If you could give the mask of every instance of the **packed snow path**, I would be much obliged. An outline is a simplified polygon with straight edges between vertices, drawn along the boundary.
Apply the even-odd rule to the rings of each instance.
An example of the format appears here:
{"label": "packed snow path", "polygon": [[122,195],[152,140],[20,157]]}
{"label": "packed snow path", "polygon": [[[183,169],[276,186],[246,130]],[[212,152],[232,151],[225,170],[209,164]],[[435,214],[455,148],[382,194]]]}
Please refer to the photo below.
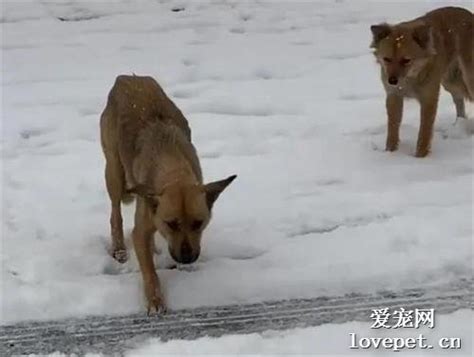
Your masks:
{"label": "packed snow path", "polygon": [[446,313],[463,308],[472,308],[472,281],[460,281],[428,290],[414,289],[399,291],[387,291],[369,295],[353,294],[337,297],[322,297],[311,299],[300,299],[244,305],[236,305],[191,309],[170,312],[164,315],[147,317],[143,314],[139,314],[117,317],[108,317],[102,316],[58,321],[36,322],[25,322],[0,328],[0,339],[3,352],[1,356],[32,353],[43,354],[56,352],[84,354],[88,352],[121,353],[150,337],[157,337],[164,341],[175,339],[194,339],[204,336],[220,336],[226,334],[232,334],[262,332],[269,329],[278,330],[321,325],[327,323],[339,323],[356,320],[368,320],[372,309],[391,308],[404,308],[408,310],[435,308],[436,314]]}

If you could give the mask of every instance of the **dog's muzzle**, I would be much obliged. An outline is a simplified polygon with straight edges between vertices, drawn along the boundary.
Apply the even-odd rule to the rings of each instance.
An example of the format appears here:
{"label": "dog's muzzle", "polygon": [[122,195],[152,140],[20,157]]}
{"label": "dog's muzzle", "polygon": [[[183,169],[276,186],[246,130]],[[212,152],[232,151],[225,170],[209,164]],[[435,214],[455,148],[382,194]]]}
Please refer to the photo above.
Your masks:
{"label": "dog's muzzle", "polygon": [[388,83],[391,85],[397,85],[398,83],[398,78],[394,76],[390,76],[388,79]]}
{"label": "dog's muzzle", "polygon": [[200,249],[198,249],[194,251],[193,250],[189,244],[184,243],[181,246],[178,254],[174,254],[176,253],[170,248],[169,250],[170,254],[175,261],[182,264],[190,264],[196,261],[199,257],[200,253]]}

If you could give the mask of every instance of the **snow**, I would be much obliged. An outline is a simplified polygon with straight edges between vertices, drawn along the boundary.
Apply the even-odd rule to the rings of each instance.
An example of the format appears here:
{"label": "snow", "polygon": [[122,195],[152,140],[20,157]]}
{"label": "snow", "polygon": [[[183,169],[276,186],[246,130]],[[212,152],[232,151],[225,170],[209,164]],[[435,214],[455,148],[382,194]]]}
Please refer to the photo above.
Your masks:
{"label": "snow", "polygon": [[[98,138],[98,121],[108,93],[117,74],[132,73],[154,76],[188,117],[207,181],[238,174],[238,178],[217,201],[211,226],[205,232],[201,258],[191,269],[166,270],[171,258],[164,253],[158,258],[160,279],[170,309],[236,303],[437,285],[455,279],[472,277],[472,122],[455,121],[455,111],[449,95],[442,94],[431,156],[419,160],[413,156],[419,120],[417,104],[407,102],[399,152],[384,153],[385,129],[384,94],[378,68],[369,49],[371,24],[412,18],[445,3],[471,6],[469,1],[383,3],[362,1],[272,2],[223,2],[118,1],[78,2],[5,1],[2,5],[2,237],[1,322],[6,323],[30,319],[48,319],[96,314],[120,314],[145,311],[140,274],[134,253],[124,266],[109,257],[109,203],[103,179],[104,162]],[[132,229],[133,208],[124,209],[126,233]],[[263,345],[261,338],[253,336],[242,337]],[[184,6],[184,11],[174,12],[171,8]],[[295,332],[305,336],[313,330]]]}
{"label": "snow", "polygon": [[[362,349],[358,343],[353,344],[360,349],[351,349],[352,341],[351,334],[355,334],[357,342],[362,338],[404,338],[417,338],[421,333],[425,339],[423,344],[433,346],[432,351],[418,347],[412,349],[404,348],[397,349],[397,356],[418,355],[433,355],[472,356],[472,324],[473,314],[472,310],[460,310],[452,314],[437,316],[437,323],[434,329],[427,328],[413,329],[378,330],[370,329],[370,323],[352,322],[341,324],[328,324],[316,327],[281,331],[268,331],[262,334],[230,335],[217,338],[205,337],[193,341],[173,340],[165,343],[155,339],[150,339],[141,346],[131,350],[126,355],[130,357],[137,356],[216,355],[220,356],[241,355],[268,356],[297,355],[328,355],[345,356],[362,355],[367,356],[394,353],[391,349],[377,348]],[[461,349],[443,349],[439,347],[439,341],[443,338],[461,338]],[[397,345],[401,346],[400,339]]]}

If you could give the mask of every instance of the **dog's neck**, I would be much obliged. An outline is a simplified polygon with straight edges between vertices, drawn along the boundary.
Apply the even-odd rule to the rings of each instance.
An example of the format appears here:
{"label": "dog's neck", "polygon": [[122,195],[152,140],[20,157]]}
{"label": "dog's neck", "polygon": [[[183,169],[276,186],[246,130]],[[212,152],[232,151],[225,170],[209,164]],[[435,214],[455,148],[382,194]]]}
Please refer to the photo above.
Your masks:
{"label": "dog's neck", "polygon": [[198,180],[190,164],[186,160],[173,157],[163,157],[162,161],[157,170],[154,181],[154,186],[156,190],[161,191],[167,186],[174,184],[181,184],[186,185],[191,184],[199,184]]}

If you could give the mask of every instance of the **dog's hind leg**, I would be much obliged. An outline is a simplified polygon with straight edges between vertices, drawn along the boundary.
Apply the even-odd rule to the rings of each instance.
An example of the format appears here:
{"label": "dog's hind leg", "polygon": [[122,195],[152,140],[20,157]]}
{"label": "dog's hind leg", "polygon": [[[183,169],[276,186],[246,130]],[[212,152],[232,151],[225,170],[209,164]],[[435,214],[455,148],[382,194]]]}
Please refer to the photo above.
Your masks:
{"label": "dog's hind leg", "polygon": [[450,69],[447,76],[443,80],[442,84],[445,89],[451,94],[456,110],[456,116],[459,118],[466,118],[465,106],[464,99],[467,95],[467,89],[464,83],[461,70],[457,64]]}
{"label": "dog's hind leg", "polygon": [[465,62],[461,61],[461,68],[465,85],[467,88],[467,97],[470,101],[474,101],[474,70],[472,62],[472,55],[471,58],[470,62],[466,60]]}
{"label": "dog's hind leg", "polygon": [[133,122],[133,119],[122,119],[121,125],[119,126],[118,135],[118,141],[121,145],[118,145],[118,154],[123,170],[124,176],[124,184],[125,190],[129,190],[134,188],[137,184],[134,177],[133,172],[133,159],[135,156],[135,143],[134,139],[136,136],[136,131],[135,133],[136,126]]}
{"label": "dog's hind leg", "polygon": [[473,39],[472,37],[474,33],[473,28],[474,25],[472,25],[469,32],[470,36],[466,36],[466,38],[460,47],[459,61],[463,79],[468,91],[468,98],[470,101],[474,101],[474,53]]}
{"label": "dog's hind leg", "polygon": [[451,93],[452,98],[456,108],[456,114],[457,118],[466,118],[465,105],[463,96],[460,96],[453,93]]}
{"label": "dog's hind leg", "polygon": [[111,202],[111,214],[110,221],[112,241],[112,256],[121,263],[124,263],[128,258],[126,248],[124,243],[123,224],[121,209],[121,201],[125,194],[124,172],[117,153],[106,153],[106,162],[105,177],[107,189]]}

